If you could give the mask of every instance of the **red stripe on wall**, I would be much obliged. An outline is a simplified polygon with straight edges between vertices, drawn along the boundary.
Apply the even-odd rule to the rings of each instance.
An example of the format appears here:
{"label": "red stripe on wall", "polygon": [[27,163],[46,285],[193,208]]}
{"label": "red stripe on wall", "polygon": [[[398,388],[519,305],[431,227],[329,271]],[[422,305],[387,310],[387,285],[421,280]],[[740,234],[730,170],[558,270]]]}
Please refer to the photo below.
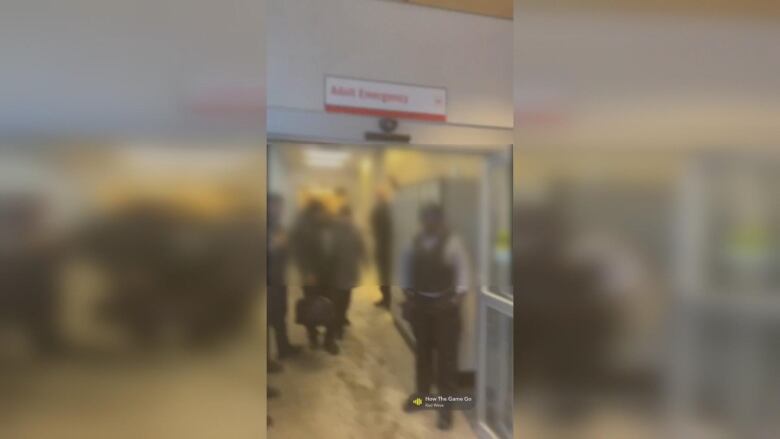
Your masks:
{"label": "red stripe on wall", "polygon": [[325,108],[327,112],[353,114],[368,116],[387,117],[409,119],[431,121],[442,122],[446,122],[446,115],[422,113],[385,110],[333,105],[326,104]]}

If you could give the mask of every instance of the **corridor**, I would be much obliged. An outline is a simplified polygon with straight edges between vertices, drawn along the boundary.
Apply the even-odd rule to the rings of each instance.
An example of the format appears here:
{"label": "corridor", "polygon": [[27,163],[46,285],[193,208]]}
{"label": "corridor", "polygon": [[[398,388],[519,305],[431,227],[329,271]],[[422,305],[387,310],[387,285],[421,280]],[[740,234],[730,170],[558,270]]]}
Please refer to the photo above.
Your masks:
{"label": "corridor", "polygon": [[[268,401],[268,413],[273,419],[273,425],[268,431],[268,439],[355,439],[374,438],[378,439],[467,438],[476,437],[464,412],[456,412],[453,430],[446,432],[436,430],[436,412],[404,413],[400,406],[413,388],[414,372],[414,356],[396,328],[390,313],[373,305],[380,295],[375,286],[363,286],[355,289],[349,316],[351,322],[341,343],[341,355],[331,356],[321,350],[313,351],[306,346],[300,355],[284,362],[285,369],[280,373],[268,376],[269,383],[281,391],[281,397]],[[291,312],[288,318],[292,342],[302,345],[306,339],[304,327],[295,324]],[[294,305],[300,291],[291,290],[290,303]]]}

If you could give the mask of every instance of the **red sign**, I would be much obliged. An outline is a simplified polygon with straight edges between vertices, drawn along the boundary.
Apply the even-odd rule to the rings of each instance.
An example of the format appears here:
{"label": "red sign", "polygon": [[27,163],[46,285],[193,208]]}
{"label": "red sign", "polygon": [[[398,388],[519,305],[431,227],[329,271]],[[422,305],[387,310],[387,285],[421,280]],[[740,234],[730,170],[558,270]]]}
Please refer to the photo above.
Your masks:
{"label": "red sign", "polygon": [[325,107],[328,112],[344,113],[373,116],[411,119],[446,122],[446,89],[442,88],[407,85],[384,82],[370,81],[333,77],[326,77],[325,86]]}

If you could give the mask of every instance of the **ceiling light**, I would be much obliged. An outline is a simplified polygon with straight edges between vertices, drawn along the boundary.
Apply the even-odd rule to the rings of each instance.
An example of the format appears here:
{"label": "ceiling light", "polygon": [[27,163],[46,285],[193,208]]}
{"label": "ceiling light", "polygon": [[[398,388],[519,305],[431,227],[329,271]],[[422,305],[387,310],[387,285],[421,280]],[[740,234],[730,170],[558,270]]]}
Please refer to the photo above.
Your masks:
{"label": "ceiling light", "polygon": [[304,156],[306,164],[311,167],[336,168],[343,167],[346,162],[350,159],[351,155],[348,151],[321,149],[323,148],[319,148],[315,149],[309,149],[305,150]]}

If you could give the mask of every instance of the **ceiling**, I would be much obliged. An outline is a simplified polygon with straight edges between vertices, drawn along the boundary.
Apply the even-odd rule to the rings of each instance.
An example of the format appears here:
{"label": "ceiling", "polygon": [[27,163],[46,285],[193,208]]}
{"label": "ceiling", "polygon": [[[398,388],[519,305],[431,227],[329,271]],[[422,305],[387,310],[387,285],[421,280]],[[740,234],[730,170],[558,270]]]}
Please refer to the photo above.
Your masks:
{"label": "ceiling", "polygon": [[[742,17],[763,18],[780,18],[780,3],[776,0],[709,0],[705,1],[697,0],[556,0],[520,0],[516,3],[530,10],[567,10],[617,12],[681,15],[688,16]],[[487,4],[498,0],[485,0]]]}
{"label": "ceiling", "polygon": [[[698,0],[542,0],[517,0],[518,6],[530,11],[549,10],[554,11],[561,10],[617,12],[686,15],[757,18],[780,19],[780,0],[709,0],[705,2]],[[513,0],[404,0],[408,3],[511,19],[513,15]]]}
{"label": "ceiling", "polygon": [[484,15],[512,19],[513,0],[406,0],[410,3],[421,5]]}

